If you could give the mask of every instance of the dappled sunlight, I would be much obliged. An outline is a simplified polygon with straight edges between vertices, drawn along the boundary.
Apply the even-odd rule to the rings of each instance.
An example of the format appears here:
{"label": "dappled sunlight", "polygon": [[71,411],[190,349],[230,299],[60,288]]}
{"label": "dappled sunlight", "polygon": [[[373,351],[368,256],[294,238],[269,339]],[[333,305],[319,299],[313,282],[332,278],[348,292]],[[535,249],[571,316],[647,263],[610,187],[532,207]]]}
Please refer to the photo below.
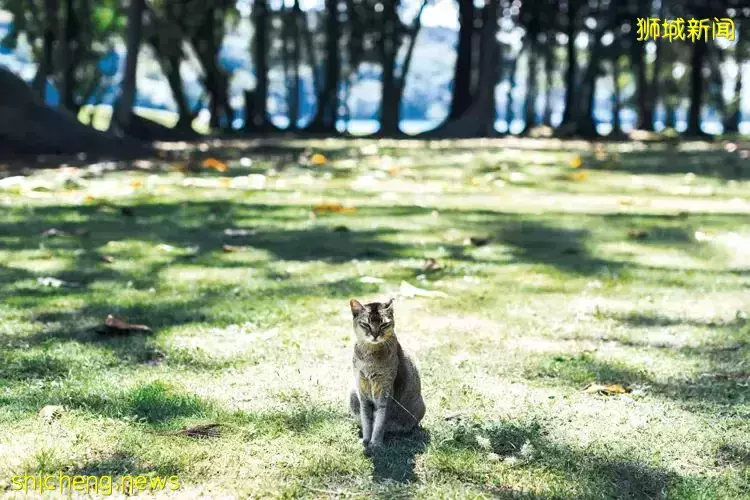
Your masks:
{"label": "dappled sunlight", "polygon": [[[322,491],[365,492],[375,495],[513,495],[522,491],[550,497],[625,491],[639,498],[694,485],[702,492],[716,476],[729,488],[739,482],[748,402],[747,244],[747,201],[740,197],[747,181],[696,170],[694,178],[635,170],[635,155],[659,155],[651,149],[605,145],[606,156],[586,143],[526,142],[409,143],[339,141],[217,144],[202,153],[227,167],[183,171],[161,161],[125,170],[42,172],[0,187],[4,216],[0,229],[0,307],[5,321],[0,326],[0,434],[20,435],[18,442],[0,438],[0,473],[49,467],[96,472],[179,471],[191,493],[207,474],[235,485],[237,466],[249,479],[245,491],[273,493],[281,482],[290,496],[317,495]],[[397,337],[419,366],[426,407],[425,434],[396,443],[390,455],[374,461],[363,457],[346,401],[352,375],[350,299],[385,300],[395,297]],[[109,314],[153,330],[117,334],[101,327]],[[38,411],[49,404],[63,407],[61,419],[44,425]],[[197,438],[181,431],[215,423],[217,434]],[[710,186],[713,192],[668,193],[680,187]],[[63,433],[54,444],[41,439],[51,428]],[[603,165],[618,154],[620,164],[608,171]]]}

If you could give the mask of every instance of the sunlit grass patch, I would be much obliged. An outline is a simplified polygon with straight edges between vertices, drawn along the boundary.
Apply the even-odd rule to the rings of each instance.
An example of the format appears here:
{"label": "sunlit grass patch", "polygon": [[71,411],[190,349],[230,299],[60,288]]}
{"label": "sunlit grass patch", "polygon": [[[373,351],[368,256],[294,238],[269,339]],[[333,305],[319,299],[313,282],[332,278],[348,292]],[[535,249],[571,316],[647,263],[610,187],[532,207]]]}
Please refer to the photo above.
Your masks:
{"label": "sunlit grass patch", "polygon": [[[550,497],[742,497],[747,495],[748,374],[747,265],[748,204],[744,192],[747,182],[707,150],[675,172],[683,153],[574,142],[411,142],[342,140],[247,142],[190,155],[211,157],[229,167],[224,173],[205,168],[187,172],[154,159],[149,171],[92,169],[39,172],[0,189],[0,481],[25,468],[99,474],[180,474],[183,495],[322,497],[362,495],[423,498]],[[396,325],[402,345],[416,356],[428,409],[422,433],[396,440],[377,460],[364,457],[346,402],[351,375],[349,298],[396,298]],[[150,327],[153,331],[113,335],[100,329],[108,314]],[[48,423],[38,412],[49,404],[63,407],[61,418]],[[625,393],[588,391],[592,384],[622,386]]]}

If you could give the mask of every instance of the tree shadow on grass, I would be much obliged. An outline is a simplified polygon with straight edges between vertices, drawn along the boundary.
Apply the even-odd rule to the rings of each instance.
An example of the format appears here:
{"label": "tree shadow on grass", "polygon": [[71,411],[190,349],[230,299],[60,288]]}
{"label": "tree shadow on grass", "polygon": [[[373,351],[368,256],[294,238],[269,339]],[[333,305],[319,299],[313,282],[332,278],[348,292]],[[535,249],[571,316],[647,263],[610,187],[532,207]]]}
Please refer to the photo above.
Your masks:
{"label": "tree shadow on grass", "polygon": [[389,436],[386,440],[384,448],[371,458],[374,465],[373,478],[375,482],[389,482],[406,483],[415,481],[414,471],[416,455],[423,453],[430,441],[430,434],[428,430],[420,426],[410,434],[399,436]]}
{"label": "tree shadow on grass", "polygon": [[[702,150],[677,150],[667,147],[651,147],[646,150],[636,150],[620,153],[621,160],[616,167],[616,171],[637,174],[663,175],[668,174],[692,174],[726,180],[745,180],[750,178],[750,170],[747,166],[747,160],[742,158],[739,151],[729,152],[712,145]],[[598,162],[591,156],[583,161],[589,169],[606,170],[611,161]]]}
{"label": "tree shadow on grass", "polygon": [[540,221],[530,219],[526,220],[507,221],[496,237],[498,241],[511,247],[513,256],[517,261],[538,264],[546,264],[568,273],[587,275],[606,273],[611,274],[622,268],[621,263],[596,257],[589,252],[586,241],[589,237],[589,231],[582,229],[572,229],[552,226]]}
{"label": "tree shadow on grass", "polygon": [[[675,474],[626,457],[604,456],[563,444],[549,438],[547,430],[535,421],[474,421],[457,421],[443,431],[438,444],[430,450],[432,465],[444,474],[453,476],[460,481],[472,483],[485,487],[489,493],[503,497],[557,498],[573,496],[583,498],[653,498],[661,495],[679,479]],[[493,474],[491,465],[497,461],[513,463],[514,467],[527,470],[529,474],[542,473],[563,479],[575,488],[564,494],[537,494],[519,495],[518,491],[509,490],[502,479],[504,474]],[[488,460],[488,454],[495,454],[495,462]]]}

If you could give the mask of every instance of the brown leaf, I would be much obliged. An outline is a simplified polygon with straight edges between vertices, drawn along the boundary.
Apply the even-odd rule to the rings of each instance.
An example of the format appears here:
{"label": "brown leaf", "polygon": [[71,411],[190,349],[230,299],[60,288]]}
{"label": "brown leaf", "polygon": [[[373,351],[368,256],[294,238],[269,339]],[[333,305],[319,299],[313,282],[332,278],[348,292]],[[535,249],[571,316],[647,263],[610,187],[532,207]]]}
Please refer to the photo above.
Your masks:
{"label": "brown leaf", "polygon": [[105,320],[104,327],[105,333],[120,334],[125,334],[133,332],[151,332],[152,330],[149,326],[138,324],[132,324],[111,314],[109,314]]}
{"label": "brown leaf", "polygon": [[225,244],[224,246],[223,244],[222,250],[225,252],[235,252],[247,250],[247,247],[243,246],[238,246]]}
{"label": "brown leaf", "polygon": [[114,257],[107,255],[103,255],[102,257],[101,255],[101,260],[106,263],[114,263],[115,261]]}
{"label": "brown leaf", "polygon": [[179,431],[178,434],[193,438],[199,438],[219,437],[221,433],[221,429],[222,425],[217,423],[213,423],[209,424],[199,425],[186,428]]}
{"label": "brown leaf", "polygon": [[441,265],[436,259],[432,258],[427,258],[429,259],[426,259],[424,263],[423,262],[422,270],[426,272],[435,271],[442,269]]}
{"label": "brown leaf", "polygon": [[473,246],[475,246],[479,247],[487,245],[491,240],[490,238],[486,237],[471,237],[470,236],[469,241]]}
{"label": "brown leaf", "polygon": [[324,203],[318,204],[313,206],[313,211],[315,214],[334,213],[352,213],[356,212],[356,208],[347,206],[337,202],[331,203]]}
{"label": "brown leaf", "polygon": [[594,393],[609,396],[629,393],[633,390],[629,387],[626,387],[620,384],[613,384],[603,385],[594,383],[588,386],[583,392],[590,393]]}
{"label": "brown leaf", "polygon": [[65,410],[62,406],[56,405],[47,405],[42,407],[38,413],[38,416],[46,422],[44,423],[50,423],[54,420],[59,419],[63,414]]}
{"label": "brown leaf", "polygon": [[634,230],[636,229],[628,231],[628,237],[629,239],[638,240],[644,240],[648,238],[648,232],[644,230]]}
{"label": "brown leaf", "polygon": [[215,158],[206,158],[202,163],[202,167],[212,169],[218,172],[226,172],[230,167],[224,162]]}

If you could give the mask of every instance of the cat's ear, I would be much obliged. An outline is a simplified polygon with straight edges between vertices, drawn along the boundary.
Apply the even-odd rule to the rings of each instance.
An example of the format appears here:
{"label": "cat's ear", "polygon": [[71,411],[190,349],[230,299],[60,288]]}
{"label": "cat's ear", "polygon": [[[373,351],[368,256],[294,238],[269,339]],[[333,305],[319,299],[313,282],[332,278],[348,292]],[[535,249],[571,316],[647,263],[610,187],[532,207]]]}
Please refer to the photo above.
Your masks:
{"label": "cat's ear", "polygon": [[364,308],[361,303],[357,301],[358,300],[351,298],[349,304],[350,302],[350,307],[353,315],[357,315],[361,313],[364,309]]}
{"label": "cat's ear", "polygon": [[390,298],[387,302],[384,303],[384,309],[387,310],[392,311],[393,307],[392,307],[394,302],[394,298]]}

